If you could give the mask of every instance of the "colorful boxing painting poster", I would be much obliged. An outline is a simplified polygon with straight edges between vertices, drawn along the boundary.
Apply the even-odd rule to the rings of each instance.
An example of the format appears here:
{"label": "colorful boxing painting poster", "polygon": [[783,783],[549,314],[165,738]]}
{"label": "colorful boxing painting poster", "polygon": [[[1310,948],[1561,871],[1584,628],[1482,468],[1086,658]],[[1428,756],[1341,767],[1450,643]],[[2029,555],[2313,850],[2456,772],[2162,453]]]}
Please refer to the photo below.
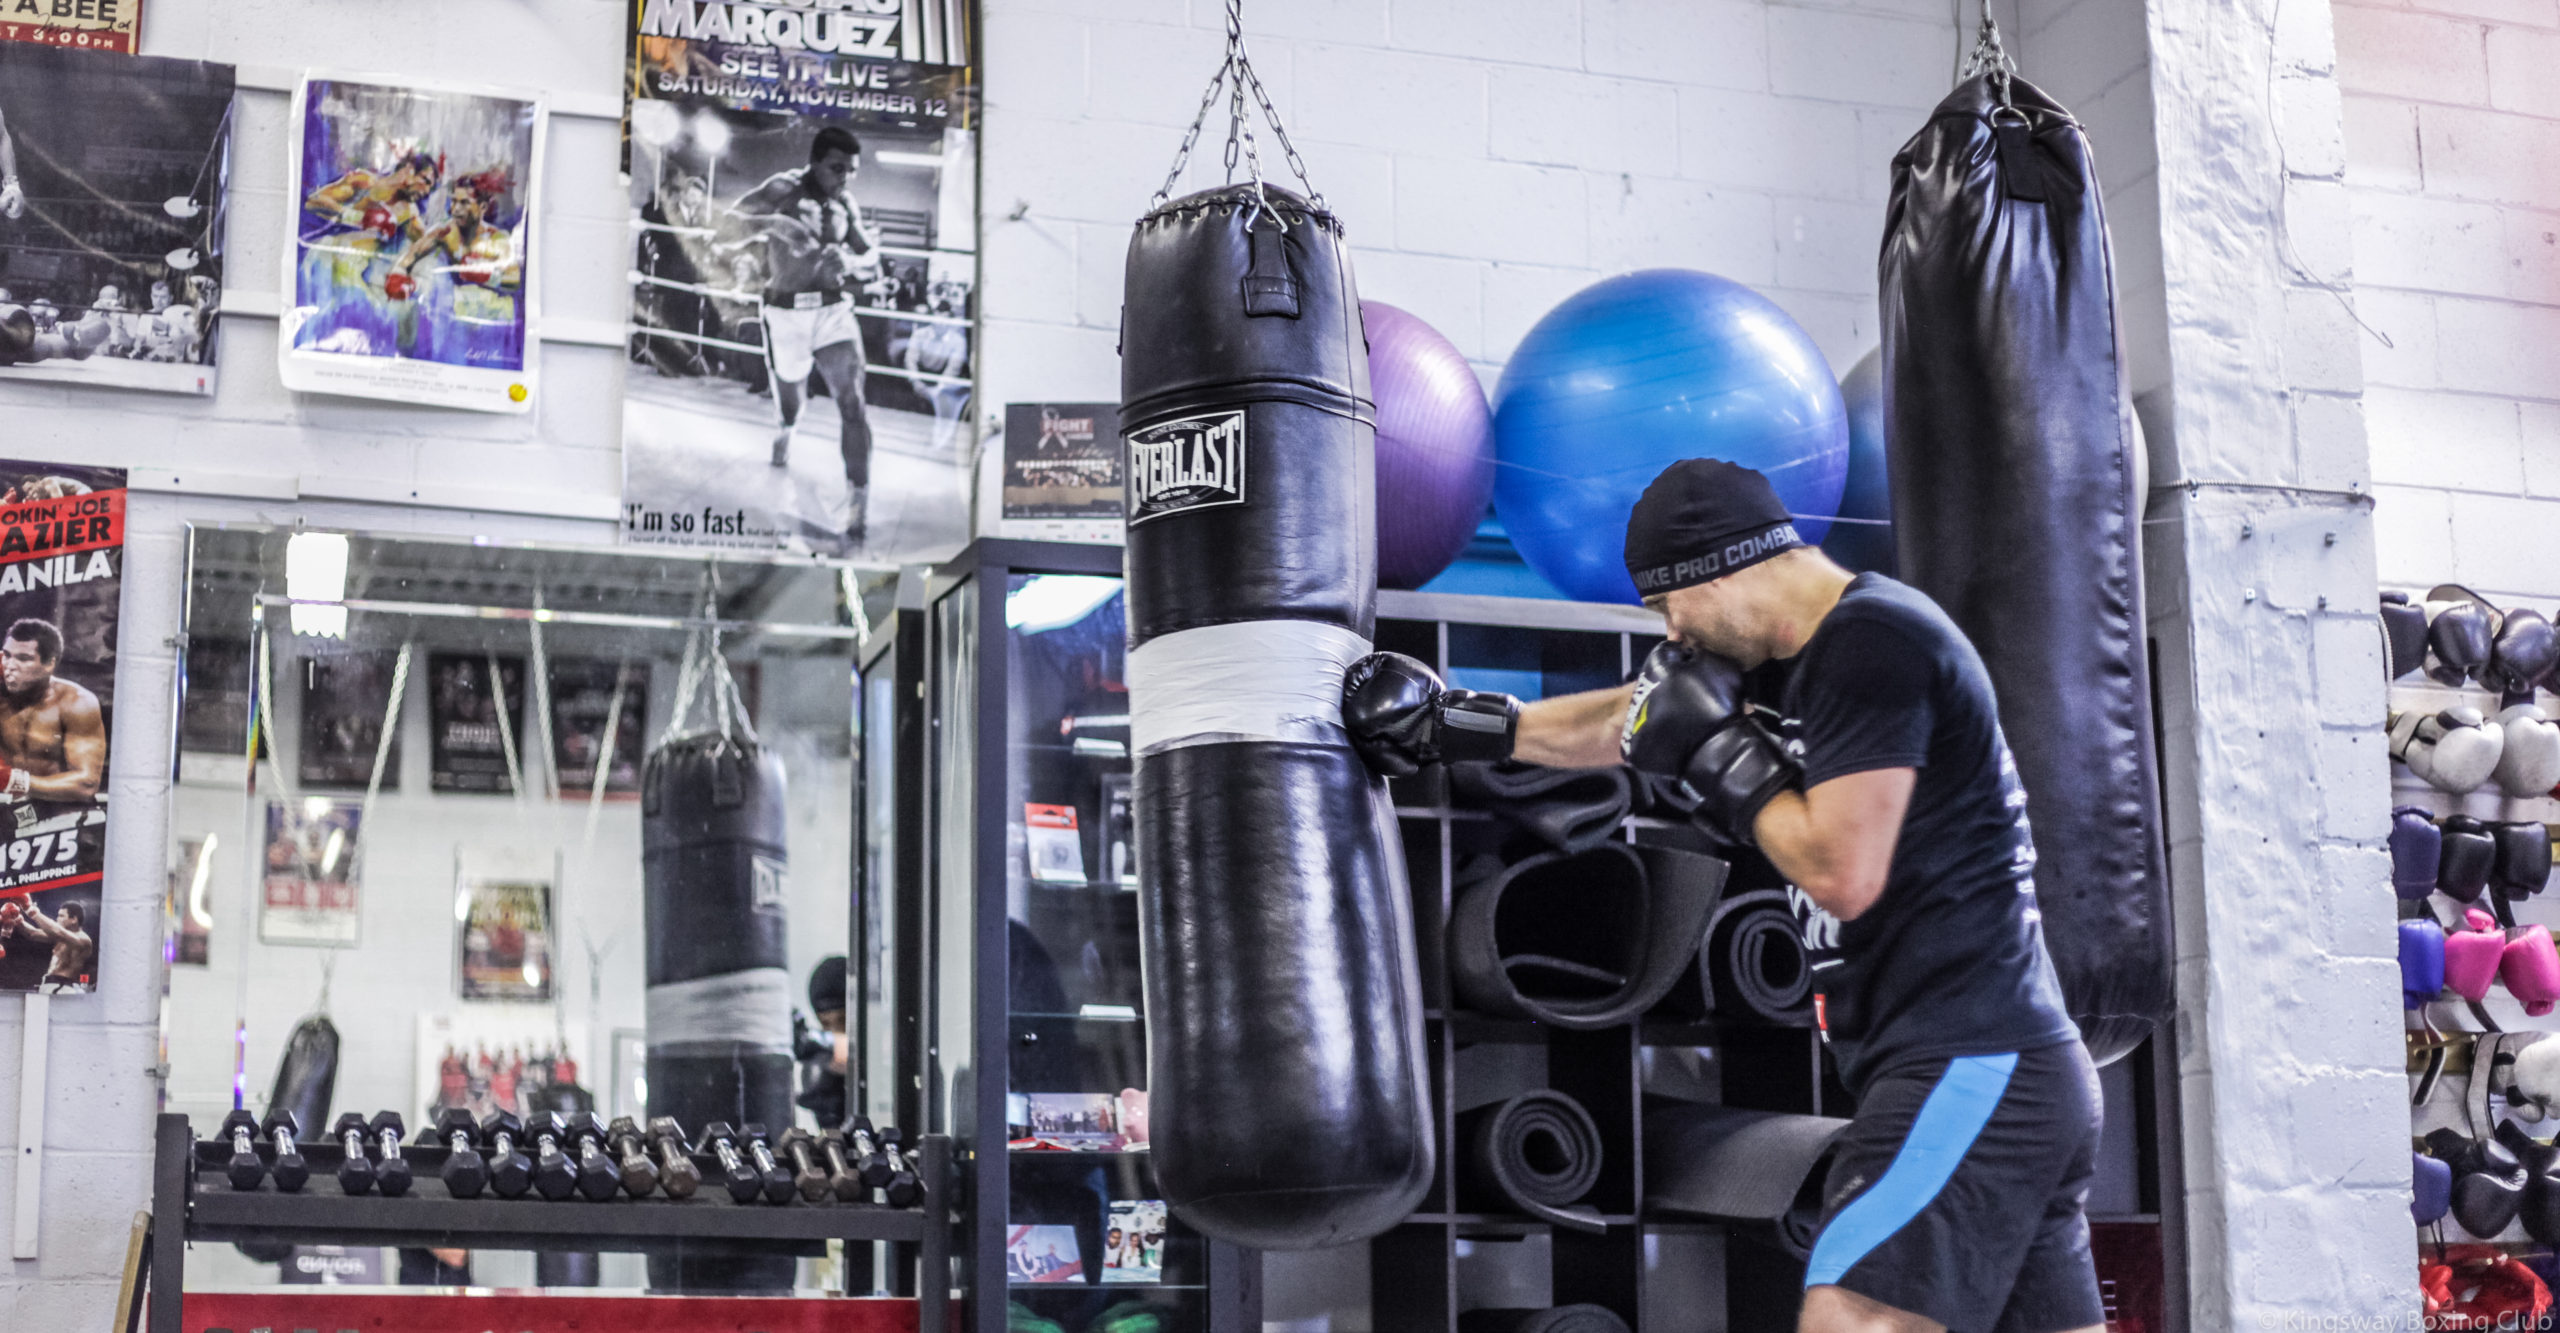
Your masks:
{"label": "colorful boxing painting poster", "polygon": [[359,839],[362,835],[363,807],[359,801],[307,797],[297,800],[272,800],[267,803],[258,926],[259,939],[267,944],[348,947],[360,940]]}
{"label": "colorful boxing painting poster", "polygon": [[465,1000],[547,1002],[553,998],[551,883],[537,879],[484,877],[465,874],[459,881],[456,912],[458,994]]}
{"label": "colorful boxing painting poster", "polygon": [[542,98],[466,89],[398,85],[308,74],[297,87],[292,110],[294,136],[287,194],[292,242],[285,247],[280,364],[287,389],[499,412],[527,412],[538,386],[532,344],[538,325],[535,238],[546,111]]}
{"label": "colorful boxing painting poster", "polygon": [[[223,287],[234,73],[231,66],[0,41],[0,378],[58,380],[207,395],[215,389],[216,329]],[[1,16],[16,0],[0,0]]]}
{"label": "colorful boxing painting poster", "polygon": [[641,543],[791,550],[907,561],[953,553],[969,536],[968,472],[974,458],[975,88],[968,6],[960,0],[875,0],[867,5],[731,3],[727,0],[632,0],[626,91],[634,301],[624,417],[625,539]]}
{"label": "colorful boxing painting poster", "polygon": [[108,745],[114,702],[126,495],[123,471],[0,459],[0,951],[0,990],[87,991],[95,989],[108,791]]}

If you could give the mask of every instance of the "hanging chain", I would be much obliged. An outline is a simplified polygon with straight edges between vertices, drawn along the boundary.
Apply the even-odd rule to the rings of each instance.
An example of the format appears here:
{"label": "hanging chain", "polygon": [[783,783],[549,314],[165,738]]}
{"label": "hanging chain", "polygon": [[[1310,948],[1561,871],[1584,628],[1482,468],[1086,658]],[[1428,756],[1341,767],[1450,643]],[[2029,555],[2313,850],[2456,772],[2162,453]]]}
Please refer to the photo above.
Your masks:
{"label": "hanging chain", "polygon": [[1286,132],[1279,115],[1252,66],[1244,42],[1240,0],[1226,0],[1227,41],[1225,58],[1210,80],[1165,181],[1152,198],[1151,207],[1166,203],[1194,150],[1202,129],[1222,87],[1227,91],[1229,121],[1223,156],[1226,183],[1235,183],[1240,162],[1254,189],[1256,215],[1267,216],[1284,229],[1289,225],[1271,204],[1265,191],[1252,110],[1246,103],[1248,91],[1283,151],[1286,162],[1318,210],[1324,207],[1323,196],[1311,185],[1303,161]]}
{"label": "hanging chain", "polygon": [[2010,82],[2017,70],[2016,63],[2005,50],[1989,0],[1983,0],[1983,9],[1975,43],[1964,67],[1963,79],[1986,74],[1997,101],[2004,109],[2013,107]]}

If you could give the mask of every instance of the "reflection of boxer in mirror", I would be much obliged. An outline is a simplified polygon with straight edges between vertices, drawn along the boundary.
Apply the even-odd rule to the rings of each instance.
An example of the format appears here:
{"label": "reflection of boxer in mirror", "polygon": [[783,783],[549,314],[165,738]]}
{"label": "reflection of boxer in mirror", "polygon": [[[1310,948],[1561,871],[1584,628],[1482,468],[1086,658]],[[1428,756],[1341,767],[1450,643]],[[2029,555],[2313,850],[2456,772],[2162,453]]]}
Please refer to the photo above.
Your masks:
{"label": "reflection of boxer in mirror", "polygon": [[52,945],[52,954],[43,985],[54,989],[87,987],[96,954],[95,940],[85,929],[85,907],[76,901],[62,905],[57,917],[48,917],[31,897],[23,901],[23,913],[16,926],[18,932],[44,940]]}
{"label": "reflection of boxer in mirror", "polygon": [[54,677],[63,647],[59,628],[42,619],[24,618],[12,623],[0,641],[0,804],[15,805],[29,801],[83,803],[95,800],[103,785],[107,744],[99,700],[89,688]]}

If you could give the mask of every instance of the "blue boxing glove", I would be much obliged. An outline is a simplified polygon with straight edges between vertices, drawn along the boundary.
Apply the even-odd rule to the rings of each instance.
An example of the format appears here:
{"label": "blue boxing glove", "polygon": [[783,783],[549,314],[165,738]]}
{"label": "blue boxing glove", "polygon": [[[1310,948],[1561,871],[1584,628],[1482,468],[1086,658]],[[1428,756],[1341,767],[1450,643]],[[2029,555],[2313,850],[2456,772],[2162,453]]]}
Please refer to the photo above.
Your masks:
{"label": "blue boxing glove", "polygon": [[2436,998],[2445,988],[2445,933],[2433,921],[2405,920],[2399,923],[2399,957],[2403,979],[2405,1009],[2418,1009]]}
{"label": "blue boxing glove", "polygon": [[2392,879],[2395,895],[2403,899],[2420,900],[2434,892],[2437,888],[2442,834],[2425,810],[2415,806],[2402,806],[2394,810],[2389,846],[2393,867]]}

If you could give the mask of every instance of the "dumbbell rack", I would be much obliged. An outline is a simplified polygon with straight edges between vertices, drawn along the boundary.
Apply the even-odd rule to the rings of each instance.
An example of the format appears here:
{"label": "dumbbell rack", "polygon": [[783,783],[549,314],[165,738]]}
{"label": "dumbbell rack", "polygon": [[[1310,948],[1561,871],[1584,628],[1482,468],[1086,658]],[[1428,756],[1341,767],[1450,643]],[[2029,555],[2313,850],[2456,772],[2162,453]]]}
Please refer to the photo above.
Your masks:
{"label": "dumbbell rack", "polygon": [[706,1186],[687,1200],[617,1198],[605,1201],[447,1197],[438,1175],[448,1152],[432,1145],[403,1145],[417,1181],[403,1197],[345,1195],[334,1178],[344,1152],[334,1139],[300,1145],[312,1175],[300,1192],[283,1194],[268,1181],[253,1191],[232,1191],[225,1174],[229,1145],[196,1137],[186,1115],[170,1113],[157,1118],[149,1287],[171,1299],[151,1301],[148,1333],[181,1333],[186,1243],[191,1241],[469,1248],[496,1250],[673,1253],[695,1256],[824,1254],[826,1240],[898,1242],[913,1245],[919,1260],[918,1328],[946,1328],[952,1195],[950,1142],[942,1136],[923,1136],[915,1154],[925,1199],[914,1209],[861,1203],[737,1204],[718,1188],[719,1165],[709,1154],[695,1153]]}

